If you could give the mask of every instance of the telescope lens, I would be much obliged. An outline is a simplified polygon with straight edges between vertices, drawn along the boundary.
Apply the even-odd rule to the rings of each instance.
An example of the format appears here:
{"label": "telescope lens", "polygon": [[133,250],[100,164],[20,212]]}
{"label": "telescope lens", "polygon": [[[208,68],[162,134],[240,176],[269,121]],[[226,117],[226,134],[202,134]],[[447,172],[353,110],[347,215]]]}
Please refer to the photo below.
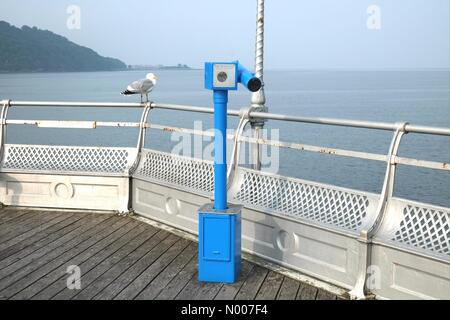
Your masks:
{"label": "telescope lens", "polygon": [[260,90],[262,86],[262,82],[261,81],[259,78],[252,78],[248,83],[248,89],[252,92],[256,92]]}
{"label": "telescope lens", "polygon": [[219,73],[218,73],[217,77],[218,81],[222,83],[226,81],[228,78],[228,76],[226,72],[221,72]]}

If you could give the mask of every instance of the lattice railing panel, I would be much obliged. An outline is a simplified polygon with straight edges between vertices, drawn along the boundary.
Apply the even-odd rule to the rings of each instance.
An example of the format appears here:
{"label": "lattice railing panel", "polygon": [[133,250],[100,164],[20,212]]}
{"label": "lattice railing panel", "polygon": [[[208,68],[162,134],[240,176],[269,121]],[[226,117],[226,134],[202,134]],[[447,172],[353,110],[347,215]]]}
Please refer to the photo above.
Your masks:
{"label": "lattice railing panel", "polygon": [[49,172],[72,172],[89,173],[112,174],[126,174],[131,163],[133,151],[129,149],[111,148],[51,146],[7,145],[5,151],[4,159],[2,165],[2,171],[15,170],[26,172],[28,171]]}
{"label": "lattice railing panel", "polygon": [[360,230],[367,215],[367,211],[369,206],[369,198],[363,194],[353,193],[327,187],[294,180],[281,177],[261,174],[253,171],[244,171],[243,181],[236,195],[236,199],[244,204],[264,210],[269,210],[281,214],[296,218],[300,218],[341,228],[356,231]]}
{"label": "lattice railing panel", "polygon": [[190,158],[153,151],[149,151],[144,153],[141,163],[135,175],[178,186],[193,191],[199,191],[203,193],[212,193],[214,189],[214,171],[212,163],[192,158]]}
{"label": "lattice railing panel", "polygon": [[430,207],[424,207],[412,205],[406,205],[403,211],[403,219],[400,224],[400,226],[392,240],[398,242],[411,246],[439,253],[443,254],[450,255],[450,210],[440,210]]}

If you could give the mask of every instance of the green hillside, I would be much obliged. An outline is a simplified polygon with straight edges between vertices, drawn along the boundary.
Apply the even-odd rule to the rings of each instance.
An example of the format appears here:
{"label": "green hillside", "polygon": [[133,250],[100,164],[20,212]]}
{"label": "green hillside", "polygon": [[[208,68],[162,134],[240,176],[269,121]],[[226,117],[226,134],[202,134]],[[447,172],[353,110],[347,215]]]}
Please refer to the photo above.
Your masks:
{"label": "green hillside", "polygon": [[17,28],[3,21],[0,21],[0,72],[67,72],[90,71],[108,71],[125,70],[126,66],[123,62],[117,59],[103,57],[91,49],[76,44],[63,37],[49,31],[41,30],[35,27],[31,28],[25,25],[21,28]]}

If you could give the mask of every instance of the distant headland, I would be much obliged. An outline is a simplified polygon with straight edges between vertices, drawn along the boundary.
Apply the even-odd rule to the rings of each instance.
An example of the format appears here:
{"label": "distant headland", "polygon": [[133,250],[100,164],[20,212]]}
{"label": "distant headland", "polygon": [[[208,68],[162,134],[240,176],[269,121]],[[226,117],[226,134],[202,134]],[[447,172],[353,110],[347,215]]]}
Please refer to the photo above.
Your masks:
{"label": "distant headland", "polygon": [[179,64],[177,65],[172,66],[158,65],[128,65],[128,70],[196,70],[185,64]]}
{"label": "distant headland", "polygon": [[31,27],[25,26],[18,28],[4,21],[0,21],[0,73],[39,72],[85,72],[102,71],[165,70],[195,70],[185,64],[180,64],[171,66],[161,65],[128,65],[118,59],[106,57],[100,55],[92,49],[78,45],[64,37],[47,30],[42,30],[35,27]]}
{"label": "distant headland", "polygon": [[24,26],[20,28],[15,27],[4,21],[0,21],[0,72],[8,73],[19,72],[72,72],[95,71],[114,71],[127,70],[127,65],[123,62],[117,59],[102,56],[93,50],[89,48],[78,45],[70,41],[66,38],[46,30],[41,30],[35,27]]}

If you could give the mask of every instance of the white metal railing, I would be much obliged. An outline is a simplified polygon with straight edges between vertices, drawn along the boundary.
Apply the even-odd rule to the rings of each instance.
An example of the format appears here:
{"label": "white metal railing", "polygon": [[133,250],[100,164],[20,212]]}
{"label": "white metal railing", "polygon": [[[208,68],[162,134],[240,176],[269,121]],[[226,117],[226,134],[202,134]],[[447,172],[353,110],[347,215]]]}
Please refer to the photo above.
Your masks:
{"label": "white metal railing", "polygon": [[[449,253],[448,246],[450,223],[450,209],[398,200],[393,195],[397,164],[443,171],[450,171],[448,162],[441,162],[399,157],[398,152],[403,136],[408,133],[450,136],[450,129],[414,125],[407,123],[390,123],[322,118],[308,118],[260,112],[252,108],[243,108],[239,110],[229,110],[229,116],[241,118],[236,134],[227,136],[236,143],[229,172],[231,199],[265,212],[284,216],[333,228],[341,232],[354,234],[361,244],[360,264],[358,280],[352,293],[356,296],[363,296],[367,267],[370,263],[370,245],[374,240],[401,246],[412,247],[445,260]],[[212,192],[213,174],[212,163],[194,159],[173,156],[144,149],[147,129],[213,137],[212,132],[148,123],[148,116],[152,109],[160,109],[211,114],[215,111],[211,108],[150,102],[142,104],[136,103],[57,102],[17,101],[2,101],[0,138],[2,166],[0,170],[4,172],[38,172],[65,174],[92,174],[105,175],[119,173],[159,181],[175,187],[183,187],[190,192],[204,194]],[[378,195],[290,178],[267,174],[239,167],[237,163],[240,143],[272,146],[335,156],[355,158],[386,163],[386,169],[382,192]],[[310,145],[243,136],[244,127],[254,118],[261,119],[392,131],[393,135],[388,154],[380,154]],[[26,125],[41,128],[70,128],[95,130],[100,127],[139,129],[136,147],[122,150],[111,148],[66,147],[6,145],[5,140],[7,125]],[[10,107],[89,107],[112,108],[137,108],[142,110],[140,122],[100,121],[13,120],[6,118]],[[80,160],[94,163],[87,165]],[[414,233],[426,235],[415,237]],[[424,211],[427,218],[420,216]],[[394,205],[396,212],[391,212]]]}
{"label": "white metal railing", "polygon": [[137,152],[135,148],[88,147],[53,146],[31,145],[12,145],[8,144],[4,146],[4,154],[1,164],[1,171],[14,172],[20,173],[21,172],[48,174],[52,174],[56,173],[63,174],[96,175],[111,176],[129,176],[136,160]]}
{"label": "white metal railing", "polygon": [[[38,127],[94,129],[98,127],[116,127],[141,128],[138,145],[143,143],[145,138],[145,130],[149,128],[168,131],[176,131],[191,134],[210,135],[209,133],[180,128],[156,125],[146,123],[149,110],[153,108],[204,113],[214,113],[213,109],[204,107],[168,104],[150,102],[146,104],[132,103],[104,103],[82,102],[40,102],[18,101],[3,101],[3,109],[6,117],[9,106],[22,107],[40,106],[55,107],[69,107],[144,108],[141,122],[107,122],[85,121],[46,121],[24,120],[8,120],[2,116],[2,124],[21,125],[34,125]],[[322,118],[309,118],[261,112],[256,112],[251,109],[245,109],[246,115],[249,119],[265,119],[327,125],[394,131],[396,137],[408,133],[415,133],[450,136],[450,129],[413,125],[406,123],[390,123]],[[403,157],[399,157],[396,152],[388,156],[384,155],[340,149],[319,147],[289,142],[275,141],[259,138],[238,136],[238,142],[245,142],[257,145],[267,145],[333,155],[385,162],[389,159],[390,165],[400,164],[438,170],[450,170],[448,163],[422,160]],[[229,110],[229,116],[243,116],[242,110]],[[393,170],[391,165],[388,170]]]}
{"label": "white metal railing", "polygon": [[[7,105],[11,107],[82,107],[109,108],[142,108],[147,105],[153,109],[161,109],[182,111],[214,114],[214,108],[195,106],[171,104],[152,102],[148,104],[134,103],[112,103],[90,102],[72,102],[50,101],[11,101],[5,100],[0,103],[4,106]],[[393,131],[397,129],[398,124],[394,123],[340,119],[328,118],[324,118],[302,117],[289,115],[260,112],[250,110],[248,117],[257,119],[274,120],[326,125],[382,130]],[[410,133],[416,133],[436,135],[450,136],[450,128],[432,127],[428,126],[414,125],[406,123],[405,128],[405,132]],[[229,116],[237,117],[241,116],[241,110],[231,109],[227,111]]]}
{"label": "white metal railing", "polygon": [[[146,122],[151,109],[162,109],[206,113],[214,113],[213,109],[204,107],[168,104],[151,102],[146,104],[134,103],[109,103],[87,102],[70,102],[16,101],[4,100],[2,104],[2,111],[0,116],[1,126],[0,136],[2,152],[4,148],[4,138],[7,125],[31,125],[40,128],[58,128],[95,129],[101,127],[128,128],[139,128],[137,151],[145,145],[145,130],[150,129],[206,136],[212,136],[212,132],[190,130],[190,129],[158,125]],[[395,174],[391,173],[397,164],[419,167],[437,170],[450,171],[449,163],[399,157],[397,154],[402,136],[407,133],[415,133],[450,136],[450,129],[412,125],[408,123],[388,123],[339,119],[319,118],[309,118],[260,112],[255,112],[246,108],[242,110],[229,110],[228,115],[249,119],[253,118],[316,124],[362,128],[380,130],[389,130],[394,132],[390,150],[388,155],[317,146],[281,141],[276,141],[239,135],[235,137],[230,135],[230,139],[236,138],[237,143],[244,142],[252,144],[273,146],[317,153],[376,161],[388,162],[385,184],[383,193],[393,192],[387,186],[394,184]],[[84,121],[25,120],[13,120],[7,119],[9,107],[44,107],[89,107],[112,108],[139,108],[143,109],[140,122]]]}
{"label": "white metal railing", "polygon": [[[136,128],[140,129],[134,166],[139,162],[138,155],[145,143],[145,130],[152,129],[173,132],[178,132],[195,135],[212,136],[212,132],[190,130],[190,129],[151,124],[146,121],[150,110],[155,108],[182,111],[206,113],[213,113],[214,109],[195,106],[165,104],[152,102],[144,104],[136,103],[108,103],[86,102],[48,102],[26,101],[2,101],[1,128],[2,153],[4,143],[3,138],[6,125],[32,125],[41,128],[63,128],[94,129],[99,127]],[[382,194],[383,203],[387,202],[388,196],[392,196],[392,188],[395,181],[395,169],[397,164],[419,167],[437,170],[449,171],[450,167],[447,162],[439,162],[401,157],[397,155],[402,136],[408,132],[436,135],[450,136],[450,129],[412,125],[407,123],[387,123],[339,119],[317,118],[309,118],[260,112],[255,112],[246,108],[242,110],[229,110],[228,115],[249,119],[254,118],[317,124],[352,127],[381,130],[392,130],[394,134],[388,155],[308,145],[290,142],[278,141],[243,136],[239,134],[235,137],[230,135],[230,139],[236,138],[237,143],[246,142],[252,144],[294,149],[296,150],[376,161],[388,162]],[[71,121],[17,120],[8,120],[7,116],[9,107],[92,107],[115,108],[143,108],[141,122]],[[381,214],[384,208],[380,206],[380,223],[382,219]]]}

